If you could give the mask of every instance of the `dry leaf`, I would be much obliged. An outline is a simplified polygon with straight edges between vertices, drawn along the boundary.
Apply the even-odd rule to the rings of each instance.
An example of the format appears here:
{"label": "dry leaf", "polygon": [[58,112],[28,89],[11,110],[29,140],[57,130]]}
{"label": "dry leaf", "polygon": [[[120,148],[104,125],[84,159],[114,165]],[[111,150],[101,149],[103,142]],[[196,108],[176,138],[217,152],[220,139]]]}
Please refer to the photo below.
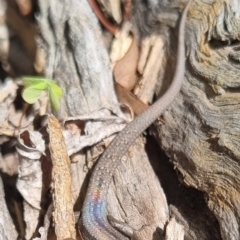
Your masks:
{"label": "dry leaf", "polygon": [[[38,220],[40,212],[41,207],[40,206],[41,200],[45,195],[45,188],[43,188],[43,176],[41,163],[40,159],[45,148],[43,139],[41,134],[37,132],[32,132],[24,131],[19,137],[18,142],[16,148],[18,152],[19,156],[19,163],[18,178],[16,186],[18,190],[21,194],[24,199],[24,210],[29,209],[24,212],[24,217],[26,225],[26,231],[25,235],[26,239],[30,239],[33,235],[35,231],[38,224]],[[33,221],[34,218],[37,221]],[[29,213],[30,210],[31,216]]]}
{"label": "dry leaf", "polygon": [[119,84],[117,83],[115,83],[115,87],[119,101],[124,104],[127,104],[125,105],[130,106],[135,115],[138,115],[148,108],[148,105],[144,103],[135,96],[134,94],[127,90]]}
{"label": "dry leaf", "polygon": [[25,131],[19,136],[18,143],[16,148],[18,152],[19,156],[19,175],[17,183],[17,187],[24,199],[32,206],[37,209],[40,209],[40,204],[42,192],[42,175],[41,162],[39,161],[42,156],[43,151],[44,147],[44,142],[40,133],[36,132],[31,132]]}
{"label": "dry leaf", "polygon": [[128,90],[132,90],[137,82],[137,78],[136,74],[138,61],[139,57],[139,52],[137,40],[135,36],[133,35],[132,43],[131,44],[129,49],[126,53],[124,57],[118,61],[114,67],[113,72],[115,79],[115,81]]}

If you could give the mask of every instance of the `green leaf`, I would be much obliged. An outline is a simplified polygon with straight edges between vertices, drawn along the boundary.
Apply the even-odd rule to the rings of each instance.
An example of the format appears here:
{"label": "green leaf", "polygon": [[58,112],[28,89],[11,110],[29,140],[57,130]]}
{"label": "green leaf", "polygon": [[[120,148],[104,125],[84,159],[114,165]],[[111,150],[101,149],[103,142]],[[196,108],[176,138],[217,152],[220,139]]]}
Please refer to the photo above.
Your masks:
{"label": "green leaf", "polygon": [[52,80],[40,77],[24,77],[23,80],[24,87],[22,92],[22,96],[24,100],[30,104],[34,103],[38,100],[40,96],[43,91],[47,91],[48,93],[51,105],[54,111],[58,111],[60,107],[60,103],[59,102],[62,95],[62,91],[60,87],[53,81]]}
{"label": "green leaf", "polygon": [[[25,88],[27,87],[31,87],[35,85],[42,84],[44,83],[44,85],[47,86],[46,82],[49,81],[53,81],[45,78],[32,76],[25,76],[27,77],[23,77],[22,82],[23,80],[23,84]],[[44,89],[47,87],[43,88],[43,90],[46,90]]]}
{"label": "green leaf", "polygon": [[22,92],[22,96],[25,101],[30,104],[32,104],[36,102],[39,98],[43,91],[44,90],[38,89],[33,88],[35,87],[27,87],[29,88],[24,88]]}
{"label": "green leaf", "polygon": [[62,90],[59,88],[57,84],[53,83],[52,83],[48,86],[50,86],[49,91],[49,96],[51,104],[52,107],[54,111],[58,111],[60,107],[60,99],[62,96]]}

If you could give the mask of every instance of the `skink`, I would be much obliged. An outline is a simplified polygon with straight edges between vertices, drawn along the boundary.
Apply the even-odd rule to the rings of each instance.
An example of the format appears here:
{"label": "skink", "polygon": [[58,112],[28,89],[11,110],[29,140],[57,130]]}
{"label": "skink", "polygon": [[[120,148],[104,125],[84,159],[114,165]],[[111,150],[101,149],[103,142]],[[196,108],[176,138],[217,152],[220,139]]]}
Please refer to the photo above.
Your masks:
{"label": "skink", "polygon": [[82,216],[79,222],[79,226],[82,237],[86,240],[127,240],[128,238],[123,235],[110,225],[107,219],[107,208],[106,203],[108,190],[112,177],[117,166],[121,163],[121,159],[131,145],[141,133],[153,123],[166,109],[173,101],[179,92],[183,83],[185,70],[185,44],[184,40],[186,16],[187,16],[188,9],[192,0],[190,0],[187,4],[182,14],[179,29],[177,57],[175,72],[171,85],[164,95],[150,107],[132,121],[116,136],[98,161],[92,174],[86,196],[82,211]]}

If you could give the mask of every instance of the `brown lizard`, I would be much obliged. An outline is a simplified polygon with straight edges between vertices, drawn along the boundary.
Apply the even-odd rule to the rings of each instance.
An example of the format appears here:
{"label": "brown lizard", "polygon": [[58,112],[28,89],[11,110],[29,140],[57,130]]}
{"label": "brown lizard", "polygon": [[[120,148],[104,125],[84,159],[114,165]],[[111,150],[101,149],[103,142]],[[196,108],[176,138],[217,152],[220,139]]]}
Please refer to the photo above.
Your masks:
{"label": "brown lizard", "polygon": [[173,101],[179,92],[183,83],[185,70],[185,37],[184,39],[186,17],[190,4],[192,0],[189,0],[182,14],[179,29],[177,57],[175,72],[172,83],[164,95],[150,107],[138,116],[131,122],[116,136],[98,161],[94,169],[89,185],[82,211],[82,216],[79,222],[80,231],[84,240],[123,240],[128,239],[110,225],[107,219],[107,208],[106,204],[108,189],[114,172],[117,166],[121,163],[121,159],[130,146],[142,132],[152,124],[167,108]]}

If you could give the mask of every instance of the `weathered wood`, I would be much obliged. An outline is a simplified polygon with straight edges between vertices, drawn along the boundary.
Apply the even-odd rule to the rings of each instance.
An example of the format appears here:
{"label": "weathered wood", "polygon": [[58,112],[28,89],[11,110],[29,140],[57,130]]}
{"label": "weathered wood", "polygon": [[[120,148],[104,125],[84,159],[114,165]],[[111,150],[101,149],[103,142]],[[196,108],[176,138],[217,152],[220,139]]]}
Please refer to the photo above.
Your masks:
{"label": "weathered wood", "polygon": [[193,1],[189,14],[188,29],[188,36],[186,42],[188,50],[188,68],[181,94],[176,100],[170,109],[164,114],[165,124],[158,128],[159,142],[179,171],[184,183],[203,192],[209,209],[214,213],[219,223],[222,239],[239,239],[239,206],[240,195],[239,182],[240,160],[239,147],[239,119],[240,115],[239,100],[240,73],[239,68],[239,35],[240,31],[239,6],[239,1]]}

